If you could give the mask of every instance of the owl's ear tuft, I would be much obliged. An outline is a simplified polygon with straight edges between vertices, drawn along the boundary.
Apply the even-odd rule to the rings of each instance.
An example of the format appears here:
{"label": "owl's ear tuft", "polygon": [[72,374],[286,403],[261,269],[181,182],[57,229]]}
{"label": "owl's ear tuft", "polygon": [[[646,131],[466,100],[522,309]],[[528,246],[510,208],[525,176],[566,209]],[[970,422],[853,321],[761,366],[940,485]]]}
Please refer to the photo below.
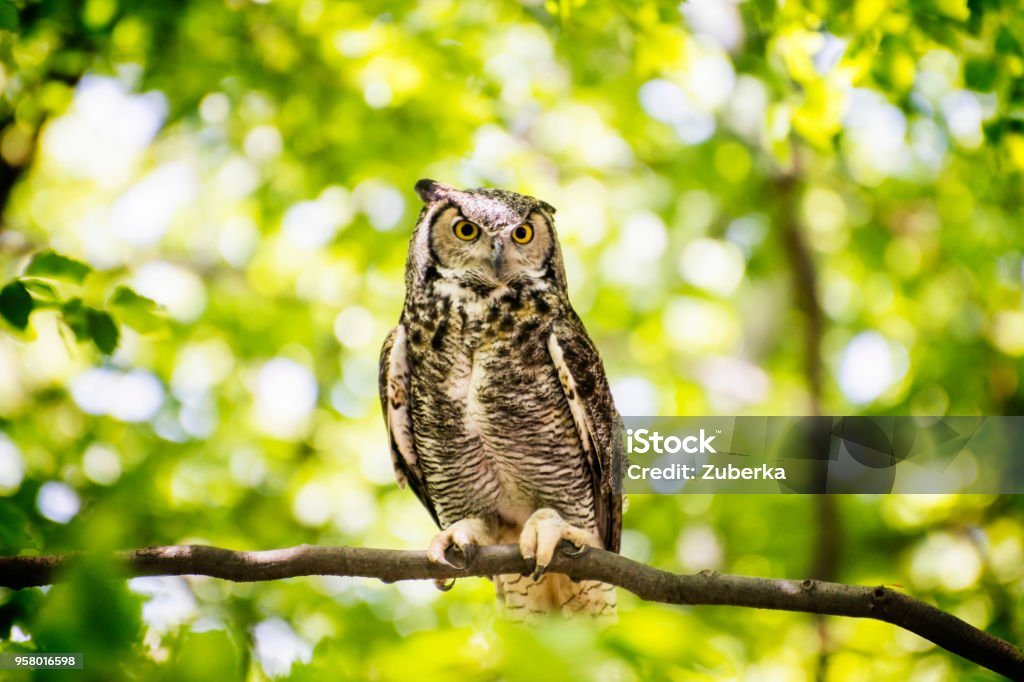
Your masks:
{"label": "owl's ear tuft", "polygon": [[426,203],[438,201],[454,191],[454,188],[431,179],[420,179],[415,186],[415,190],[420,199]]}
{"label": "owl's ear tuft", "polygon": [[539,206],[550,215],[553,216],[556,214],[557,210],[550,204],[542,200],[538,200]]}

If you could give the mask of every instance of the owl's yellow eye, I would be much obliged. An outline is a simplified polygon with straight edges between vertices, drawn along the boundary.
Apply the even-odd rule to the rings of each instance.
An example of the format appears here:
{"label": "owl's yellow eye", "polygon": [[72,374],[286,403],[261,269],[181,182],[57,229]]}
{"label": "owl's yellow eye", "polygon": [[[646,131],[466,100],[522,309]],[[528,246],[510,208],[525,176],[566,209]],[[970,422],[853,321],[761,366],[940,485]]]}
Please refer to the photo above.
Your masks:
{"label": "owl's yellow eye", "polygon": [[512,232],[512,238],[516,243],[523,244],[529,243],[532,239],[534,235],[533,228],[528,224],[524,223],[516,227]]}
{"label": "owl's yellow eye", "polygon": [[480,227],[470,221],[462,220],[455,221],[453,228],[454,234],[460,239],[466,241],[473,241],[480,235]]}

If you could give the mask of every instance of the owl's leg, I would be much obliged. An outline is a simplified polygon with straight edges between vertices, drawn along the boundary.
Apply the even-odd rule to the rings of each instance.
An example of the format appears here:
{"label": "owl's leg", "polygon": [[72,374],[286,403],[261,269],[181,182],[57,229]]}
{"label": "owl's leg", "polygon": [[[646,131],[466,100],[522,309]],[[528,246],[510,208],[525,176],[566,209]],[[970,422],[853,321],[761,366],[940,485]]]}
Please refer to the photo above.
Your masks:
{"label": "owl's leg", "polygon": [[523,557],[527,559],[535,558],[535,570],[532,577],[536,579],[543,575],[552,558],[557,547],[561,540],[567,540],[580,549],[586,546],[602,548],[602,543],[595,533],[570,525],[554,509],[542,508],[534,512],[524,525],[519,541],[520,551]]}
{"label": "owl's leg", "polygon": [[[435,535],[427,551],[427,557],[432,562],[458,569],[465,568],[473,548],[478,545],[492,543],[488,526],[483,520],[476,518],[467,518],[454,523]],[[462,554],[464,562],[462,566],[453,565],[446,557],[446,551],[452,546],[456,547]]]}

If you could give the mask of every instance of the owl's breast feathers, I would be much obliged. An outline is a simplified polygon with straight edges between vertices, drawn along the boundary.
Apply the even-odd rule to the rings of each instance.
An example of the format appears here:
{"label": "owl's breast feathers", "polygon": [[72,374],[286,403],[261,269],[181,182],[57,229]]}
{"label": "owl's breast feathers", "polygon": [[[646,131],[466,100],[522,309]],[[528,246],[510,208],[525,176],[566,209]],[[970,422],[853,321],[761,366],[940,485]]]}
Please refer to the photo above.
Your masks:
{"label": "owl's breast feathers", "polygon": [[494,518],[508,528],[520,527],[532,511],[542,507],[553,507],[571,524],[598,532],[608,549],[617,550],[621,525],[621,498],[610,481],[619,425],[598,355],[564,296],[547,287],[496,290],[481,294],[464,288],[454,292],[438,279],[438,289],[407,300],[399,326],[389,339],[401,343],[402,359],[396,361],[395,349],[386,347],[382,359],[382,403],[387,414],[399,481],[407,480],[442,527],[466,517]]}

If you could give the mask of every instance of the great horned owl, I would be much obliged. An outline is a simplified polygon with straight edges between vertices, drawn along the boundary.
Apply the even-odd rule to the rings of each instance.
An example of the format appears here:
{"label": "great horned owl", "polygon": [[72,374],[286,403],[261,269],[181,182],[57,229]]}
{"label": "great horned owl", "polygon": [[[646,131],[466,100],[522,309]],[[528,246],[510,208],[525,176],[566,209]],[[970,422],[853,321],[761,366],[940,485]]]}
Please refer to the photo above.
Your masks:
{"label": "great horned owl", "polygon": [[618,488],[622,457],[621,419],[615,409],[601,359],[569,301],[562,258],[553,223],[554,207],[531,197],[496,189],[459,190],[431,180],[420,180],[415,189],[425,204],[412,235],[406,269],[406,297],[400,320],[385,341],[380,358],[380,392],[398,484],[409,485],[442,530],[429,545],[430,560],[446,564],[445,550],[453,545],[464,551],[472,545],[517,542],[524,557],[537,560],[533,576],[501,575],[494,578],[500,598],[513,619],[529,619],[545,611],[615,617],[614,587],[593,581],[574,582],[562,575],[544,573],[560,540],[619,551],[623,500]]}

